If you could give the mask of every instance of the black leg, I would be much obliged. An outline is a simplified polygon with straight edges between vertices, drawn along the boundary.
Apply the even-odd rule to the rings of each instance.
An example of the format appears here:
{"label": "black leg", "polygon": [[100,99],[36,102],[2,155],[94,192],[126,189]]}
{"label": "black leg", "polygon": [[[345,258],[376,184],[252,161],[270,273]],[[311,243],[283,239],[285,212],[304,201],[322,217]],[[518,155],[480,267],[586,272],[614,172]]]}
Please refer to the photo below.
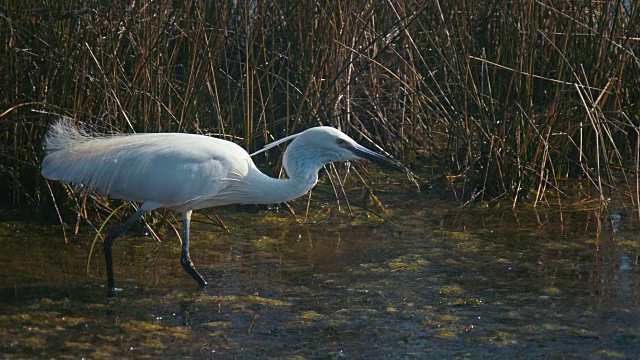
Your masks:
{"label": "black leg", "polygon": [[107,235],[104,241],[104,249],[107,271],[107,276],[109,292],[109,296],[113,296],[122,291],[122,289],[116,288],[114,279],[112,249],[113,243],[117,237],[123,233],[145,213],[149,209],[145,209],[143,205],[128,219],[117,228]]}
{"label": "black leg", "polygon": [[189,251],[189,243],[190,221],[192,211],[186,211],[182,214],[183,222],[183,234],[182,243],[181,264],[187,273],[193,278],[202,286],[206,286],[207,284],[206,280],[201,276],[195,268],[190,258]]}

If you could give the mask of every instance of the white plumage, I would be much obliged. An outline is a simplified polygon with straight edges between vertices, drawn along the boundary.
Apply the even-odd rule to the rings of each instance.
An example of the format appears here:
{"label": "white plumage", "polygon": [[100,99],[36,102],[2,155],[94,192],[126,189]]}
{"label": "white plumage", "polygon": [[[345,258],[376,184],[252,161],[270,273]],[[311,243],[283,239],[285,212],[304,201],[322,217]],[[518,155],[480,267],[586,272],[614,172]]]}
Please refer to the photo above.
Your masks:
{"label": "white plumage", "polygon": [[207,282],[198,274],[190,260],[188,247],[189,223],[192,210],[233,203],[248,204],[269,204],[292,200],[306,193],[316,184],[319,169],[329,162],[363,158],[373,160],[401,170],[402,166],[361,146],[339,130],[329,127],[315,127],[268,145],[266,149],[288,140],[293,140],[285,152],[283,163],[289,179],[275,179],[264,174],[257,169],[248,153],[236,144],[225,140],[199,135],[179,133],[158,133],[119,135],[95,135],[74,127],[69,120],[62,120],[52,125],[45,141],[46,156],[42,164],[42,174],[45,178],[84,185],[115,198],[143,202],[141,209],[116,230],[107,236],[105,247],[110,294],[115,294],[111,256],[111,246],[115,238],[147,211],[162,207],[182,212],[184,233],[183,240],[182,264],[186,271],[203,286]]}

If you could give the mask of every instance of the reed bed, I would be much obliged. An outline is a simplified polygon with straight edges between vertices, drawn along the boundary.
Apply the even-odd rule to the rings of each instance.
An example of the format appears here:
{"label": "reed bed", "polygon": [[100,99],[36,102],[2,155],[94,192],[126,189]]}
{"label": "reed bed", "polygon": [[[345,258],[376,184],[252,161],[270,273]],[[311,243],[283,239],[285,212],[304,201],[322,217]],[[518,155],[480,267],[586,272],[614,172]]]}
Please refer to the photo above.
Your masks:
{"label": "reed bed", "polygon": [[78,209],[87,199],[41,178],[39,168],[43,155],[42,138],[48,126],[60,116],[68,116],[98,132],[194,132],[227,138],[252,151],[272,140],[317,124],[335,125],[370,147],[370,139],[412,168],[416,175],[451,193],[461,205],[501,199],[513,206],[523,202],[538,204],[560,203],[581,183],[584,197],[595,197],[603,207],[613,196],[638,207],[640,180],[640,109],[640,19],[635,1],[499,1],[495,0],[373,1],[114,1],[5,1],[0,6],[0,67],[3,80],[0,84],[0,201],[17,208],[34,210],[45,216],[54,214],[53,194],[68,194],[56,203],[63,214]]}

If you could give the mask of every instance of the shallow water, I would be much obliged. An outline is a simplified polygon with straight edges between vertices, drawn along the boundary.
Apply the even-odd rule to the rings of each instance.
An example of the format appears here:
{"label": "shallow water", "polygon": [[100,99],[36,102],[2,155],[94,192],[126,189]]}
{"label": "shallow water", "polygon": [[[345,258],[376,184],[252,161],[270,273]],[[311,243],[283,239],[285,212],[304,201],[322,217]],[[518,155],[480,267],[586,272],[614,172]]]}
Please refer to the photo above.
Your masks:
{"label": "shallow water", "polygon": [[[206,223],[193,223],[191,252],[194,263],[211,285],[202,290],[179,266],[179,244],[171,231],[161,235],[165,241],[157,247],[148,237],[131,235],[116,242],[114,252],[117,285],[124,288],[123,297],[107,298],[102,250],[97,249],[86,274],[86,261],[94,234],[88,231],[64,245],[59,227],[17,222],[0,222],[0,352],[3,358],[47,357],[64,358],[148,357],[295,358],[499,358],[638,358],[640,354],[640,281],[638,225],[632,214],[621,211],[606,216],[600,238],[596,237],[597,219],[592,211],[565,211],[545,210],[461,209],[407,189],[395,189],[379,195],[393,224],[354,209],[355,215],[328,213],[333,204],[312,203],[316,224],[298,224],[288,212],[267,210],[251,211],[229,207],[216,211],[231,229],[230,235]],[[303,201],[294,204],[299,213],[305,209]]]}

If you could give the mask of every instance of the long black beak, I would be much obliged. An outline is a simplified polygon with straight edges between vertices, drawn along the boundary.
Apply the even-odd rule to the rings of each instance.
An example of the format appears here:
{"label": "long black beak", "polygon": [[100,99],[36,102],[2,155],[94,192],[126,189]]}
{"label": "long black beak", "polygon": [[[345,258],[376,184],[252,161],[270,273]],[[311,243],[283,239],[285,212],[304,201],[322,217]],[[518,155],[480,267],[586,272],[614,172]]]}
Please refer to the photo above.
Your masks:
{"label": "long black beak", "polygon": [[406,172],[407,170],[403,165],[396,161],[387,157],[370,150],[356,143],[348,143],[343,146],[349,150],[359,158],[369,160],[380,165],[402,172]]}

